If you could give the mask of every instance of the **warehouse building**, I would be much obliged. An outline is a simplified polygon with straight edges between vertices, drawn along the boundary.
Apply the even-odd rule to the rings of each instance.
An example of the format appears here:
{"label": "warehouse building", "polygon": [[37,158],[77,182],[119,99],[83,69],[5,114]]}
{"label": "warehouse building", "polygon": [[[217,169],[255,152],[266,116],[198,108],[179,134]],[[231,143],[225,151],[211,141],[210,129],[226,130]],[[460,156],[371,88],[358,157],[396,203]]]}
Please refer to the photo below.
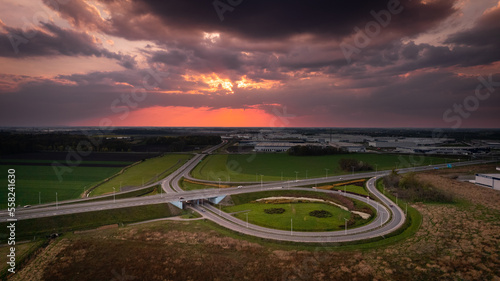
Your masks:
{"label": "warehouse building", "polygon": [[475,181],[476,184],[494,189],[499,190],[500,190],[500,174],[476,174]]}

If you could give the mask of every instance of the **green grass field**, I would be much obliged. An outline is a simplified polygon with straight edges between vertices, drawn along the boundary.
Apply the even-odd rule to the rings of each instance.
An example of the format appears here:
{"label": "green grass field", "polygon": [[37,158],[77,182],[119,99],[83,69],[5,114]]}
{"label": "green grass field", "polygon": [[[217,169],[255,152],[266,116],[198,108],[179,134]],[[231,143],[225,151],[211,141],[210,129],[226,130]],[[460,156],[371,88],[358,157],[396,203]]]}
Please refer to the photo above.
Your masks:
{"label": "green grass field", "polygon": [[[84,188],[87,189],[106,178],[118,173],[122,168],[118,167],[71,167],[71,172],[64,173],[60,182],[52,166],[7,165],[0,165],[0,169],[6,173],[11,168],[16,170],[16,205],[33,205],[39,203],[39,194],[41,198],[41,203],[55,202],[56,198],[56,192],[59,201],[78,198],[83,192]],[[7,184],[4,189],[0,194],[0,208],[4,210],[7,206]]]}
{"label": "green grass field", "polygon": [[[64,215],[23,220],[16,222],[16,237],[18,240],[23,239],[31,239],[35,236],[39,238],[52,233],[71,232],[77,230],[81,230],[90,229],[105,225],[116,224],[120,225],[147,220],[172,216],[184,213],[180,209],[177,214],[172,214],[169,207],[165,204],[156,204],[154,205],[149,205],[116,209]],[[6,232],[0,234],[0,243],[5,243],[7,236]],[[8,222],[0,223],[0,227],[6,228]]]}
{"label": "green grass field", "polygon": [[337,186],[332,189],[333,190],[338,190],[350,192],[362,195],[369,195],[367,190],[363,187],[358,186],[354,185],[349,185],[345,186]]}
{"label": "green grass field", "polygon": [[[236,212],[248,210],[248,222],[254,224],[266,227],[284,230],[291,230],[291,220],[293,220],[293,229],[297,231],[331,231],[344,229],[344,218],[350,219],[351,213],[332,205],[320,203],[302,203],[280,204],[252,203],[247,203],[240,205],[225,207],[223,211],[230,212]],[[319,218],[308,215],[310,212],[315,210],[325,210],[332,213],[333,217],[323,218]],[[284,208],[285,212],[281,214],[268,214],[263,211],[270,208]],[[239,213],[234,216],[246,222],[246,213]]]}
{"label": "green grass field", "polygon": [[91,192],[91,196],[95,196],[113,192],[113,186],[119,192],[120,187],[129,186],[141,186],[143,183],[146,184],[151,181],[156,181],[157,174],[159,179],[164,178],[181,166],[189,159],[193,156],[192,155],[184,154],[169,154],[159,157],[148,159],[137,165],[130,167],[123,173],[101,184]]}
{"label": "green grass field", "polygon": [[262,176],[262,181],[294,180],[295,178],[302,179],[308,178],[324,177],[326,173],[325,169],[328,169],[328,176],[336,175],[349,174],[349,172],[342,171],[339,166],[339,160],[343,158],[353,158],[371,164],[375,169],[382,170],[387,170],[395,168],[412,167],[414,162],[417,166],[435,164],[441,164],[453,161],[449,158],[425,157],[402,155],[361,153],[357,154],[330,155],[322,156],[291,156],[284,153],[276,154],[227,154],[211,155],[205,158],[192,172],[192,176],[199,179],[210,180],[216,180],[220,177],[223,182],[228,180],[235,181],[260,181]]}

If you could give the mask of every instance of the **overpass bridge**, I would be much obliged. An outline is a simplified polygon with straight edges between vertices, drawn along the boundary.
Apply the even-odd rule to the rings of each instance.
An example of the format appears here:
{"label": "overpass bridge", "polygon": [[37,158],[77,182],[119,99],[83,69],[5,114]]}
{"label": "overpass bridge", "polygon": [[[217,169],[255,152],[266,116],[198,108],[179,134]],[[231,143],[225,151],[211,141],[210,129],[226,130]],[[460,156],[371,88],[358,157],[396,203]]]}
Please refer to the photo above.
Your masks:
{"label": "overpass bridge", "polygon": [[227,196],[225,195],[219,195],[221,196],[209,197],[193,198],[188,200],[179,198],[179,200],[171,201],[169,201],[169,203],[179,208],[180,209],[184,209],[188,204],[198,205],[202,204],[208,201],[209,202],[213,204],[218,204]]}

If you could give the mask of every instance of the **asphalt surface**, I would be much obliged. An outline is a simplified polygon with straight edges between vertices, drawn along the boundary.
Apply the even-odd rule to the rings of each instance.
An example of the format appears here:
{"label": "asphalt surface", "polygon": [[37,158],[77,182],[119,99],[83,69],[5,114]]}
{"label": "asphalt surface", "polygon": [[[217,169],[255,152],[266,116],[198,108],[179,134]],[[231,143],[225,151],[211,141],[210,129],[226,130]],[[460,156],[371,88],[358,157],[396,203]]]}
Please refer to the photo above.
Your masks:
{"label": "asphalt surface", "polygon": [[[391,171],[380,171],[294,181],[255,183],[238,188],[237,187],[220,189],[216,188],[201,190],[183,191],[178,183],[182,177],[190,178],[189,174],[200,161],[207,155],[226,144],[224,142],[218,145],[197,154],[177,170],[162,180],[147,186],[161,184],[164,193],[158,195],[112,200],[112,194],[110,200],[91,202],[84,202],[98,197],[94,197],[87,199],[71,200],[63,201],[57,206],[50,204],[41,205],[30,208],[17,208],[15,218],[9,217],[7,210],[0,211],[0,218],[2,222],[14,220],[20,220],[62,215],[139,206],[143,205],[162,204],[175,201],[192,201],[220,196],[272,190],[302,190],[331,193],[335,192],[345,196],[366,202],[378,210],[375,218],[369,224],[359,227],[340,231],[322,232],[300,232],[271,229],[247,223],[217,209],[210,205],[196,205],[192,207],[205,217],[222,226],[241,233],[267,239],[286,241],[319,243],[340,242],[363,240],[386,235],[396,230],[404,224],[405,216],[403,210],[376,189],[374,185],[376,178],[387,174]],[[370,178],[366,184],[371,197],[379,198],[382,204],[362,196],[342,192],[298,187],[330,182],[351,180],[362,178]],[[446,168],[448,164],[440,164],[410,168],[398,169],[398,173]],[[493,161],[478,160],[455,163],[451,165],[458,166],[489,163]],[[77,202],[80,204],[66,204]]]}

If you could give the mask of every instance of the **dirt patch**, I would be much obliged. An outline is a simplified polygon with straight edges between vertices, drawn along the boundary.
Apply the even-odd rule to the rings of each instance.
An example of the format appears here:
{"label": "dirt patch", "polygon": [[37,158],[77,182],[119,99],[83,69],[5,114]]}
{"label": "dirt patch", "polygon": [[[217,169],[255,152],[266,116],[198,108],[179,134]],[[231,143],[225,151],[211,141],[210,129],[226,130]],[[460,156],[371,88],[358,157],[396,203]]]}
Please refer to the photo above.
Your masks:
{"label": "dirt patch", "polygon": [[[36,280],[43,280],[43,276],[45,271],[49,266],[49,264],[55,260],[57,255],[71,245],[69,241],[65,239],[59,240],[54,240],[44,249],[32,260],[21,270],[15,273],[9,280],[15,281]],[[77,255],[77,253],[74,254]]]}

